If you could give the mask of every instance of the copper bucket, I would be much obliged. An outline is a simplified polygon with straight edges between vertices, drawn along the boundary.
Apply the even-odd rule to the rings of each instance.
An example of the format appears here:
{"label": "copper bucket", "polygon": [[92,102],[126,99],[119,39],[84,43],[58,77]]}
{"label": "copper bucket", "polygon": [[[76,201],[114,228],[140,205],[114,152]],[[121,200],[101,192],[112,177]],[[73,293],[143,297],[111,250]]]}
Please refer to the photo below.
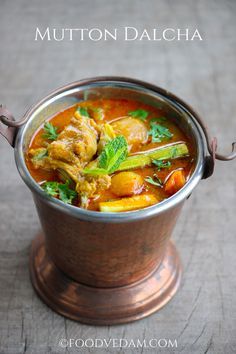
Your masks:
{"label": "copper bucket", "polygon": [[[200,117],[190,106],[174,95],[156,86],[137,80],[119,77],[101,77],[79,81],[65,86],[53,92],[31,108],[20,121],[16,122],[7,109],[0,107],[0,131],[15,148],[15,158],[20,175],[32,192],[42,227],[43,232],[33,240],[30,258],[30,268],[32,283],[38,294],[52,309],[69,318],[90,324],[111,324],[124,323],[142,318],[161,308],[173,297],[179,286],[182,272],[179,257],[170,237],[183,204],[201,179],[209,177],[213,172],[215,159],[230,160],[236,157],[234,150],[229,156],[222,156],[216,152],[216,139],[210,139],[206,128]],[[196,163],[190,179],[180,191],[168,199],[156,205],[137,211],[118,213],[104,213],[85,210],[66,204],[45,194],[28,172],[24,158],[24,153],[36,129],[47,119],[54,114],[82,100],[100,98],[131,98],[163,109],[185,132],[190,137],[196,153]]]}

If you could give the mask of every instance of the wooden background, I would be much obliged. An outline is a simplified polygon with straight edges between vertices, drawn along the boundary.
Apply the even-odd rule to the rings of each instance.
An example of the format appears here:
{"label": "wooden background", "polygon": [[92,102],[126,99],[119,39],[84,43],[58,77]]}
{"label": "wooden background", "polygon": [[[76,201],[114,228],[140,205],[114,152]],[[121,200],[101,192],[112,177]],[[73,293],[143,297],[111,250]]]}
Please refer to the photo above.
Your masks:
{"label": "wooden background", "polygon": [[[203,116],[211,131],[219,140],[219,150],[229,152],[231,142],[236,138],[236,5],[235,0],[147,1],[111,1],[107,0],[93,1],[77,0],[31,1],[24,0],[14,1],[0,0],[0,102],[5,104],[19,119],[28,107],[56,87],[81,78],[100,75],[121,75],[134,77],[155,83],[172,91],[193,105]],[[177,339],[178,347],[155,350],[147,349],[80,349],[85,353],[156,353],[222,353],[229,354],[236,353],[236,229],[236,162],[217,163],[214,175],[210,180],[202,181],[186,204],[174,234],[174,238],[181,254],[185,272],[180,290],[171,303],[157,313],[139,322],[115,327],[96,327],[84,325],[68,320],[54,313],[38,299],[30,284],[28,269],[29,244],[40,227],[30,193],[18,175],[14,162],[13,152],[4,139],[0,139],[0,354],[30,353],[34,354],[79,352],[78,348],[59,348],[59,340],[63,338],[106,338],[147,339],[156,338]],[[36,26],[41,28],[48,27],[102,27],[136,26],[140,29],[153,27],[198,28],[204,37],[204,41],[184,42],[113,41],[103,42],[34,42],[34,35]]]}

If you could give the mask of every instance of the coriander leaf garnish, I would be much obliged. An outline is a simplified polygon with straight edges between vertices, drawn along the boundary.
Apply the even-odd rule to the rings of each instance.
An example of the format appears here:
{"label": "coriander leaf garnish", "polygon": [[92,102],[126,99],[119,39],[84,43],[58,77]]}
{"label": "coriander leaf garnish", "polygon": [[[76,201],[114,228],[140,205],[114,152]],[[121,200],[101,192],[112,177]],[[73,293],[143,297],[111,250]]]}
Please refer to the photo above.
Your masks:
{"label": "coriander leaf garnish", "polygon": [[58,194],[58,182],[45,182],[42,187],[47,194],[51,196],[57,196]]}
{"label": "coriander leaf garnish", "polygon": [[43,138],[45,138],[49,140],[56,140],[58,136],[57,129],[58,131],[58,128],[54,126],[49,122],[46,122],[44,125],[44,131],[45,133],[43,134]]}
{"label": "coriander leaf garnish", "polygon": [[69,182],[66,182],[68,183],[58,185],[59,197],[62,201],[68,204],[71,204],[73,200],[77,195],[77,193],[73,190],[69,188]]}
{"label": "coriander leaf garnish", "polygon": [[110,174],[117,170],[120,165],[126,158],[128,154],[128,145],[126,140],[124,136],[117,136],[106,144],[98,158],[98,168],[90,169],[85,169],[84,168],[83,173],[87,174],[96,175],[106,174]]}
{"label": "coriander leaf garnish", "polygon": [[137,109],[137,110],[129,112],[128,115],[134,118],[137,118],[143,121],[145,121],[149,114],[150,113],[145,110],[141,109]]}
{"label": "coriander leaf garnish", "polygon": [[87,107],[78,107],[75,112],[75,114],[77,113],[82,116],[85,117],[89,118],[90,117],[88,111]]}
{"label": "coriander leaf garnish", "polygon": [[58,197],[64,202],[68,204],[71,204],[73,200],[77,195],[77,193],[73,190],[69,188],[69,183],[68,181],[64,184],[56,182],[45,182],[42,187],[47,194],[54,197],[60,196]]}
{"label": "coriander leaf garnish", "polygon": [[160,171],[161,169],[168,168],[171,166],[171,162],[169,161],[163,162],[165,161],[153,159],[152,162],[156,167],[157,165],[157,170]]}
{"label": "coriander leaf garnish", "polygon": [[156,179],[155,180],[151,177],[149,176],[145,178],[145,181],[155,186],[162,187],[163,183],[162,185],[162,181],[156,176],[154,175],[152,176]]}
{"label": "coriander leaf garnish", "polygon": [[164,139],[167,138],[171,139],[170,138],[174,135],[169,131],[170,130],[162,125],[156,123],[156,119],[150,121],[150,129],[148,133],[152,138],[152,142],[160,142]]}

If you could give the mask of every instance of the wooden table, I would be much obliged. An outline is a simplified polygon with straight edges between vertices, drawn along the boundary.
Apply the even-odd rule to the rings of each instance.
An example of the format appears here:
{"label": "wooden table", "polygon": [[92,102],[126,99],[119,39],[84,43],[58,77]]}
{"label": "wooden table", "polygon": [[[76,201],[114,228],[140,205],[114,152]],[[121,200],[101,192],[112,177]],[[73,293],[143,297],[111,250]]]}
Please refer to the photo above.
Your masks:
{"label": "wooden table", "polygon": [[[18,120],[28,107],[56,87],[81,78],[108,74],[130,76],[152,82],[169,89],[193,105],[205,119],[212,134],[218,137],[219,149],[227,153],[236,135],[236,32],[236,2],[232,0],[186,1],[114,1],[104,0],[91,2],[83,0],[29,2],[25,0],[11,1],[1,0],[0,9],[0,102],[6,104]],[[57,315],[40,301],[33,290],[29,279],[28,262],[30,243],[40,226],[30,193],[17,173],[12,150],[4,140],[0,139],[0,334],[0,354],[76,353],[80,350],[74,346],[65,348],[59,346],[60,339],[105,339],[112,338],[132,340],[168,339],[177,341],[177,348],[148,349],[142,348],[80,348],[81,352],[116,353],[200,353],[229,354],[236,353],[236,196],[236,162],[217,163],[214,175],[210,180],[202,181],[186,204],[173,236],[181,254],[185,272],[180,290],[173,300],[159,312],[141,321],[126,325],[110,327],[96,327],[79,324]],[[146,28],[198,28],[203,36],[203,41],[161,41],[157,42],[143,41],[68,41],[58,42],[34,41],[35,29],[38,25],[42,29],[48,26],[60,28],[82,28],[135,26],[140,29]]]}

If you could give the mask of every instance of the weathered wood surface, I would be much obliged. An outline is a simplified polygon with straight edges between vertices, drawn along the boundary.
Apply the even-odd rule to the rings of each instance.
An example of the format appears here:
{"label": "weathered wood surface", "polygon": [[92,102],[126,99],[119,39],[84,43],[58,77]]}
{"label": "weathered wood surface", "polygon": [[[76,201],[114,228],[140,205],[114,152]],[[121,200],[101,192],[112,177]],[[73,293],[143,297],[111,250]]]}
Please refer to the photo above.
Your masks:
{"label": "weathered wood surface", "polygon": [[[183,1],[107,1],[30,1],[25,0],[13,1],[0,0],[0,102],[6,104],[18,118],[28,107],[55,87],[80,78],[105,74],[124,75],[143,79],[167,88],[191,103],[204,117],[212,133],[219,138],[219,148],[227,152],[236,134],[236,61],[236,4],[235,0]],[[218,163],[213,177],[201,183],[186,204],[174,234],[174,238],[181,254],[185,272],[180,290],[172,302],[159,312],[139,322],[115,327],[97,327],[82,325],[66,319],[54,313],[39,300],[31,287],[28,271],[28,259],[30,242],[40,227],[30,193],[19,177],[14,162],[13,152],[4,140],[0,139],[0,324],[0,354],[31,353],[35,354],[56,353],[78,353],[78,348],[60,348],[58,344],[61,338],[115,338],[138,339],[165,338],[178,341],[178,347],[157,350],[166,353],[204,353],[229,354],[236,353],[236,255],[236,162]],[[203,42],[111,42],[33,42],[35,26],[76,27],[118,27],[124,25],[142,27],[198,27],[204,36]],[[158,352],[150,349],[110,349],[84,349],[80,352],[119,353]]]}

